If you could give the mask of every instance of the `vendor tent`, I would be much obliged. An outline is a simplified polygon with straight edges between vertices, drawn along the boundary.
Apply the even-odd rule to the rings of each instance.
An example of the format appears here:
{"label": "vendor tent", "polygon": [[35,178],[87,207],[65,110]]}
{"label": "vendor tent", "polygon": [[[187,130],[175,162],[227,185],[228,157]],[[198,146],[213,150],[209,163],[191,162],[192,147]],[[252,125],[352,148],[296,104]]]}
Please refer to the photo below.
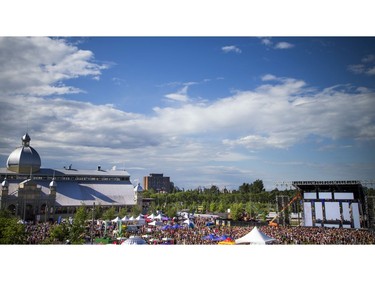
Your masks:
{"label": "vendor tent", "polygon": [[154,219],[166,221],[167,220],[168,220],[170,219],[166,216],[165,216],[160,213],[158,215],[154,217]]}
{"label": "vendor tent", "polygon": [[129,218],[126,214],[121,220],[123,221],[121,222],[129,222]]}
{"label": "vendor tent", "polygon": [[262,232],[255,226],[250,232],[242,237],[235,240],[235,243],[238,244],[244,244],[248,243],[253,244],[267,244],[271,242],[277,240],[273,238],[269,236],[268,236]]}
{"label": "vendor tent", "polygon": [[161,226],[164,224],[162,222],[158,221],[155,221],[148,223],[148,225],[155,226]]}
{"label": "vendor tent", "polygon": [[120,219],[118,216],[114,219],[110,221],[118,223],[116,222],[121,221],[121,217]]}
{"label": "vendor tent", "polygon": [[138,236],[130,236],[129,238],[121,243],[121,245],[143,245],[148,243],[145,240]]}
{"label": "vendor tent", "polygon": [[149,219],[154,220],[155,219],[155,215],[153,213],[150,215],[146,217]]}

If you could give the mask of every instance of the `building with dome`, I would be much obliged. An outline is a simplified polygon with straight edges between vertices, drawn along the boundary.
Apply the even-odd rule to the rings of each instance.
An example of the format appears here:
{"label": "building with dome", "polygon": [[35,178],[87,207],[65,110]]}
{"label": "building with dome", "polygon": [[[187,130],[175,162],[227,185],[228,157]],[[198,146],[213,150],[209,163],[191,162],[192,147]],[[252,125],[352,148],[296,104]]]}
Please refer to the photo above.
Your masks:
{"label": "building with dome", "polygon": [[143,189],[139,184],[134,187],[131,182],[129,173],[124,170],[107,170],[103,169],[99,166],[93,170],[82,170],[74,169],[71,165],[62,169],[43,168],[41,158],[36,150],[30,146],[31,138],[27,132],[22,138],[22,145],[10,153],[6,163],[6,167],[0,169],[1,194],[0,195],[0,208],[5,209],[27,221],[39,221],[56,220],[60,217],[66,217],[73,216],[77,208],[83,205],[92,207],[93,206],[106,208],[114,206],[118,210],[121,208],[131,208],[137,205],[142,209],[142,193]]}

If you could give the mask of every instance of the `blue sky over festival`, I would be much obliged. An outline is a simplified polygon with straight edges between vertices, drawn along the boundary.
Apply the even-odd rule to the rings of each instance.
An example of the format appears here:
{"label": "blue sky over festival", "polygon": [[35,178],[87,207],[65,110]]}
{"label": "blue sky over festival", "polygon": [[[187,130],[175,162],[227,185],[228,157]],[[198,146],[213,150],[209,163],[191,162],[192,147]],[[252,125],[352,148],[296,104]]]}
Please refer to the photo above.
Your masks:
{"label": "blue sky over festival", "polygon": [[31,145],[40,153],[43,167],[58,168],[72,164],[76,169],[95,169],[98,164],[104,169],[127,169],[134,184],[150,173],[162,173],[181,188],[210,187],[213,183],[221,188],[235,189],[243,183],[261,179],[269,191],[281,182],[297,180],[373,180],[375,163],[375,37],[263,37],[251,36],[207,37],[171,36],[161,37],[131,36],[103,37],[4,37],[0,38],[0,126],[1,130],[0,149],[1,166],[5,166],[8,155],[21,144],[21,137],[27,130],[31,137]]}

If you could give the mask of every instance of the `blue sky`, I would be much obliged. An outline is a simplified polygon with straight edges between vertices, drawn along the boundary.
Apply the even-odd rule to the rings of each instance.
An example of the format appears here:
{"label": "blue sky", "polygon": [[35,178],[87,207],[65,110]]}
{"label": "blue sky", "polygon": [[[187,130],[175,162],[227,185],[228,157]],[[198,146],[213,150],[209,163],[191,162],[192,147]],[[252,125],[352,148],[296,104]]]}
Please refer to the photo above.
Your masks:
{"label": "blue sky", "polygon": [[142,36],[78,37],[0,37],[0,78],[2,98],[0,102],[2,137],[0,141],[0,159],[4,166],[11,151],[20,145],[20,138],[27,130],[31,137],[31,145],[40,153],[43,167],[61,168],[70,164],[79,169],[94,169],[98,164],[107,169],[127,169],[135,185],[150,173],[164,173],[179,187],[187,189],[214,184],[222,188],[238,188],[242,183],[262,179],[268,189],[273,189],[277,183],[295,180],[372,180],[375,169],[375,37],[311,37],[307,36],[273,37],[242,36],[216,37],[205,36],[195,37],[181,36],[153,37]]}

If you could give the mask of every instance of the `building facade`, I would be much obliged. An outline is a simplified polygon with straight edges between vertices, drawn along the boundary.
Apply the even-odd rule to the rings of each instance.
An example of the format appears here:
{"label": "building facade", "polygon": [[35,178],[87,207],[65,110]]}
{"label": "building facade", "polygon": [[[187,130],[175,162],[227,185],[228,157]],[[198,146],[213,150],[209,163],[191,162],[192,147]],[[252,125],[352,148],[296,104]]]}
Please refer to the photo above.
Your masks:
{"label": "building facade", "polygon": [[81,206],[100,206],[105,207],[130,208],[137,205],[142,209],[142,194],[143,188],[139,185],[134,187],[131,182],[129,173],[124,170],[107,170],[103,169],[99,166],[93,170],[79,170],[72,168],[72,165],[61,169],[41,168],[41,158],[36,150],[30,146],[30,136],[26,133],[22,138],[22,145],[14,150],[9,156],[5,167],[0,169],[0,181],[2,184],[0,198],[0,208],[5,209],[27,221],[40,221],[55,220],[59,217],[72,216],[77,208]]}
{"label": "building facade", "polygon": [[157,192],[170,192],[173,188],[173,184],[170,180],[170,177],[166,177],[162,174],[156,173],[152,173],[148,176],[145,176],[144,179],[143,186],[145,190],[150,190],[152,189]]}

